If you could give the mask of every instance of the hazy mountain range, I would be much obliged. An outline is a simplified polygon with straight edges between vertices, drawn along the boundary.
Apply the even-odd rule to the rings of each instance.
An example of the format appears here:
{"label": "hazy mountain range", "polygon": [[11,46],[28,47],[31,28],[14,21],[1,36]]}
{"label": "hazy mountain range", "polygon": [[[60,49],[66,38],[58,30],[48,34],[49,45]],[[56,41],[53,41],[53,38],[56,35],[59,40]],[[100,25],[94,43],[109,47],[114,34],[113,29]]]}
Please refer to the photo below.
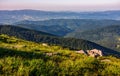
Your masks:
{"label": "hazy mountain range", "polygon": [[118,11],[108,11],[92,12],[57,12],[47,11],[31,10],[14,10],[10,11],[6,10],[1,10],[0,13],[0,23],[3,24],[7,24],[16,22],[24,20],[32,20],[37,21],[42,20],[57,19],[107,19],[120,20],[120,13],[119,9]]}
{"label": "hazy mountain range", "polygon": [[[60,36],[70,38],[72,37],[73,38],[83,39],[91,41],[115,50],[120,51],[120,41],[119,43],[120,33],[119,29],[120,25],[120,11],[111,11],[93,12],[55,12],[47,11],[29,10],[17,10],[11,11],[1,10],[0,13],[0,24],[7,24],[22,27],[28,29],[34,30],[39,32],[40,31],[45,32],[51,35],[56,36]],[[16,36],[16,31],[24,34],[24,36],[20,35],[17,35],[24,39],[27,39],[23,37],[28,36],[27,38],[35,39],[37,41],[39,37],[38,35],[32,35],[37,33],[36,32],[28,31],[27,30],[27,33],[23,32],[20,31],[22,30],[17,30],[14,32],[13,32],[9,35],[13,34]],[[59,43],[63,45],[69,46],[69,42],[67,45],[67,39],[64,44],[59,42],[59,40],[53,39],[52,37],[53,41],[53,42],[51,43]],[[44,40],[42,41],[52,42],[48,40],[52,39],[51,38],[45,36]],[[82,46],[76,46],[77,43],[71,43],[70,46],[72,45],[76,45],[74,48],[78,47],[79,48]],[[5,31],[9,30],[10,31],[7,27],[0,29],[5,32]],[[63,41],[65,40],[63,39],[59,39]],[[84,46],[86,46],[85,44]],[[55,42],[54,41],[55,40]]]}
{"label": "hazy mountain range", "polygon": [[104,20],[90,19],[50,19],[52,20],[37,21],[22,21],[14,23],[15,26],[18,26],[27,28],[36,30],[46,32],[60,36],[64,36],[69,33],[76,31],[77,31],[77,30],[82,32],[82,31],[94,29],[100,28],[105,26],[116,25],[120,25],[120,21],[118,20],[108,20],[102,19]]}

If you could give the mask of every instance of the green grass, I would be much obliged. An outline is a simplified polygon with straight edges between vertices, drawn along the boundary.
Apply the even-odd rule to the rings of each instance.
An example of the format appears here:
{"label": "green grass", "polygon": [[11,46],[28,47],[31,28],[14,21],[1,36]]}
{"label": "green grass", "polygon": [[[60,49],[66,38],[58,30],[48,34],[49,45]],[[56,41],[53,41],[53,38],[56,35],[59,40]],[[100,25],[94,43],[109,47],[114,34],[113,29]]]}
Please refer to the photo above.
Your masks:
{"label": "green grass", "polygon": [[[64,48],[60,46],[51,45],[45,46],[41,44],[43,43],[36,43],[19,39],[18,39],[14,37],[10,37],[6,35],[0,35],[0,76],[99,76],[97,75],[104,76],[120,76],[120,59],[111,56],[107,57],[102,57],[96,58],[85,56],[87,55],[78,54],[73,51],[68,49],[69,48]],[[48,54],[52,53],[53,55],[50,56],[46,54],[48,53]]]}

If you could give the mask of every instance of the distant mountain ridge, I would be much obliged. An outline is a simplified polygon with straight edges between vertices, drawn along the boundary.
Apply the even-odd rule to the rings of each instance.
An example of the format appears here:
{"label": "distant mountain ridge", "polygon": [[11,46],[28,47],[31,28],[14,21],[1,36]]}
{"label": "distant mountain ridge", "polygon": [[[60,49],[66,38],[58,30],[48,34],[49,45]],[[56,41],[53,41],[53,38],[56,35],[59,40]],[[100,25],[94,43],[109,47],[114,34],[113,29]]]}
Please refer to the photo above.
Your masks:
{"label": "distant mountain ridge", "polygon": [[8,24],[24,20],[32,20],[37,21],[42,20],[57,19],[107,19],[120,20],[120,10],[112,11],[107,11],[91,12],[60,12],[48,11],[32,10],[10,10],[12,11],[5,10],[1,10],[0,13],[0,23],[3,24]]}
{"label": "distant mountain ridge", "polygon": [[61,36],[64,36],[69,33],[79,30],[81,30],[81,31],[94,29],[106,26],[115,25],[120,25],[120,21],[118,20],[105,20],[89,19],[50,19],[52,20],[37,21],[29,21],[27,20],[14,23],[14,25],[27,28],[36,30],[41,31],[47,32],[53,34]]}
{"label": "distant mountain ridge", "polygon": [[72,49],[81,50],[79,49],[85,50],[94,49],[98,49],[103,51],[104,55],[111,55],[115,56],[120,57],[120,52],[115,51],[104,47],[89,41],[81,39],[67,38],[57,37],[50,34],[47,34],[42,32],[36,33],[36,32],[32,30],[32,31],[28,29],[20,28],[22,27],[11,26],[7,26],[3,25],[5,26],[0,26],[0,34],[6,34],[10,36],[14,36],[19,38],[31,41],[38,42],[46,43],[54,45],[58,45]]}

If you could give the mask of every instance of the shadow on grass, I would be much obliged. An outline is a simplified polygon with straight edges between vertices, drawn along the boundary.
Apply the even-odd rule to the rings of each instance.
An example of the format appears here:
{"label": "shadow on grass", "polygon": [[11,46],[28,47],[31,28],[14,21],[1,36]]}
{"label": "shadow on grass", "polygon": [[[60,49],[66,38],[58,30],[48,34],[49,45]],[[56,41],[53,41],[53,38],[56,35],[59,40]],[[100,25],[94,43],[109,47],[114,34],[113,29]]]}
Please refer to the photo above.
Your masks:
{"label": "shadow on grass", "polygon": [[20,51],[8,49],[4,48],[0,48],[0,58],[11,56],[12,57],[21,57],[27,59],[41,59],[46,60],[50,57],[48,57],[42,53],[37,53],[24,51]]}

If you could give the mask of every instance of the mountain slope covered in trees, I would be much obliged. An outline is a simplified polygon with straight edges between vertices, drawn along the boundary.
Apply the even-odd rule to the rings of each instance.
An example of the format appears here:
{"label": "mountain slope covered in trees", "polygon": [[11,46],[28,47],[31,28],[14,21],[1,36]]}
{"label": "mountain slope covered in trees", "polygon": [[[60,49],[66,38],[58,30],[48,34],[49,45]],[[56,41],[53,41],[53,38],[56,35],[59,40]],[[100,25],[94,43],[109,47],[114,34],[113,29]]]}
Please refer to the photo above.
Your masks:
{"label": "mountain slope covered in trees", "polygon": [[81,31],[78,30],[78,31],[68,34],[66,37],[70,37],[84,39],[88,40],[93,41],[109,48],[110,48],[120,51],[120,46],[119,48],[120,44],[120,25],[111,25],[113,26],[109,26],[97,29],[86,31],[81,32]]}
{"label": "mountain slope covered in trees", "polygon": [[14,23],[14,25],[23,27],[36,30],[41,31],[47,32],[53,34],[61,36],[65,36],[67,34],[78,30],[81,31],[94,29],[106,26],[115,25],[120,25],[120,21],[118,20],[106,20],[102,19],[104,20],[90,19],[50,19],[52,20],[37,21],[31,21],[25,20],[27,21],[22,21]]}
{"label": "mountain slope covered in trees", "polygon": [[[5,26],[0,26],[0,34],[6,34],[10,36],[14,36],[19,38],[31,41],[38,42],[47,43],[51,45],[60,45],[60,46],[69,48],[75,50],[81,50],[79,49],[84,50],[97,49],[102,50],[105,55],[111,55],[118,56],[119,58],[120,54],[119,52],[118,52],[104,47],[89,41],[81,39],[67,38],[58,37],[54,36],[50,36],[50,33],[49,35],[43,34],[39,34],[42,32],[36,33],[33,31],[31,33],[31,30],[22,28],[21,27],[11,26],[7,26],[3,25]],[[32,33],[33,32],[35,33]]]}

